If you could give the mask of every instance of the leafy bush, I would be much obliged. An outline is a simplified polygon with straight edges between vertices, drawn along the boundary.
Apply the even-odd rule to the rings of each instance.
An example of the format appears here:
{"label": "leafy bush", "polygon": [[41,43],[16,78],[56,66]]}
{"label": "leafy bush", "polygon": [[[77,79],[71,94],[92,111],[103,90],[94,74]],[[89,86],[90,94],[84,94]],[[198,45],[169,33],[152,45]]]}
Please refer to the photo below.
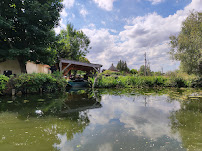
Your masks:
{"label": "leafy bush", "polygon": [[100,75],[97,78],[96,83],[94,83],[95,78],[90,78],[89,80],[91,85],[95,84],[94,85],[94,87],[101,88],[106,88],[121,87],[125,88],[132,87],[136,88],[151,87],[179,87],[177,88],[184,87],[194,87],[192,88],[198,87],[202,87],[202,78],[200,77],[186,76],[188,77],[174,76],[169,77],[165,76],[135,76],[111,76],[107,77]]}
{"label": "leafy bush", "polygon": [[172,87],[179,87],[177,88],[183,87],[187,87],[187,85],[186,80],[181,77],[170,77],[170,78],[167,83],[166,85]]}
{"label": "leafy bush", "polygon": [[102,74],[103,75],[120,75],[122,73],[118,72],[109,70],[105,70]]}
{"label": "leafy bush", "polygon": [[[165,80],[166,82],[168,78],[160,76],[157,77],[151,76],[146,77],[142,76],[121,76],[115,77],[111,76],[109,77],[105,77],[99,76],[96,81],[98,81],[93,85],[96,87],[104,88],[117,87],[126,87],[124,88],[131,87],[152,87],[161,86],[165,86]],[[91,83],[94,83],[94,79],[90,79]]]}
{"label": "leafy bush", "polygon": [[1,95],[6,88],[6,85],[9,80],[10,79],[6,76],[2,75],[0,75],[0,93]]}
{"label": "leafy bush", "polygon": [[24,94],[27,90],[30,92],[37,92],[41,88],[44,90],[42,91],[47,91],[51,92],[56,91],[64,91],[68,83],[61,75],[57,73],[53,74],[52,74],[34,73],[32,74],[24,74],[20,75],[17,77],[16,78],[12,78],[12,84],[14,88],[18,91],[22,91]]}
{"label": "leafy bush", "polygon": [[135,69],[131,69],[130,73],[133,74],[137,74],[139,72]]}
{"label": "leafy bush", "polygon": [[193,77],[195,78],[191,78],[187,80],[187,86],[190,87],[194,88],[197,87],[202,88],[202,77]]}

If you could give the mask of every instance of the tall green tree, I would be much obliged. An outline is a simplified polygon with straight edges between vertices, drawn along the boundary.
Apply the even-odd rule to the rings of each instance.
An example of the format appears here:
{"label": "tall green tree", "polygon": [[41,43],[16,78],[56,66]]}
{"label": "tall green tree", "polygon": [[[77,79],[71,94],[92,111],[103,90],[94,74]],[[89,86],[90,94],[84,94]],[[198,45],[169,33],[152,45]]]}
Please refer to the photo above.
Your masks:
{"label": "tall green tree", "polygon": [[89,51],[88,52],[90,42],[89,38],[81,31],[76,30],[72,24],[67,24],[66,29],[62,30],[58,36],[57,35],[57,39],[58,39],[54,49],[57,51],[57,60],[59,61],[60,58],[62,58],[74,60],[88,62],[85,58],[84,60],[84,58]]}
{"label": "tall green tree", "polygon": [[[145,71],[145,65],[141,65],[143,66],[140,66],[139,73],[140,75],[144,75]],[[151,75],[151,70],[149,66],[146,66],[146,75]]]}
{"label": "tall green tree", "polygon": [[15,58],[20,62],[21,72],[26,73],[26,63],[28,60],[33,61],[37,63],[43,63],[50,64],[53,60],[54,55],[51,49],[47,49],[51,44],[51,43],[55,41],[55,33],[51,30],[58,24],[59,18],[59,13],[62,8],[61,0],[1,0],[0,3],[0,61],[3,61],[7,59],[13,59]]}
{"label": "tall green tree", "polygon": [[127,65],[126,61],[124,61],[120,60],[119,62],[118,60],[117,67],[116,68],[120,71],[129,72],[130,70],[127,66]]}
{"label": "tall green tree", "polygon": [[190,74],[194,73],[195,74],[202,74],[202,13],[196,12],[192,12],[186,19],[182,24],[182,27],[180,33],[176,36],[171,36],[170,39],[170,43],[171,47],[170,54],[171,55],[173,59],[181,61],[180,68],[181,70]]}

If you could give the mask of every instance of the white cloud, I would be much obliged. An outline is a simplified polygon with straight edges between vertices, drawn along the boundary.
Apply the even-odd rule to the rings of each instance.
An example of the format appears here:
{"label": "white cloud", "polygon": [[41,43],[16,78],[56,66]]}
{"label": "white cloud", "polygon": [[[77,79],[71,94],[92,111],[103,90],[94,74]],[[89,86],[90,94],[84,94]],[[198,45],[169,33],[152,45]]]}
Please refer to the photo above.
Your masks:
{"label": "white cloud", "polygon": [[83,6],[80,11],[80,14],[85,18],[88,13],[88,12]]}
{"label": "white cloud", "polygon": [[113,8],[113,3],[117,0],[92,0],[97,4],[98,4],[99,7],[108,11],[111,11]]}
{"label": "white cloud", "polygon": [[67,13],[64,7],[60,13],[60,16],[63,17],[67,17],[68,14]]}
{"label": "white cloud", "polygon": [[105,21],[101,21],[102,24],[105,25],[106,25],[106,22]]}
{"label": "white cloud", "polygon": [[164,1],[165,0],[146,0],[149,1],[153,4],[152,5],[160,4],[158,3],[160,3]]}
{"label": "white cloud", "polygon": [[[63,3],[64,7],[60,13],[60,16],[61,18],[59,22],[59,27],[58,25],[55,29],[54,27],[54,31],[57,33],[55,34],[59,34],[62,29],[66,28],[65,18],[68,16],[67,9],[70,9],[72,6],[73,8],[73,6],[75,2],[75,0],[63,0],[62,5]],[[74,19],[75,17],[75,16],[73,13],[69,19],[71,20],[71,18]]]}
{"label": "white cloud", "polygon": [[[123,123],[124,127],[127,128],[134,130],[129,133],[134,133],[134,135],[148,137],[146,138],[151,138],[155,140],[165,135],[175,139],[179,139],[180,138],[176,135],[171,134],[170,129],[171,128],[167,126],[169,122],[168,116],[171,111],[179,110],[180,106],[180,102],[173,102],[169,104],[166,101],[168,97],[166,96],[157,96],[159,97],[153,96],[136,96],[135,98],[123,96],[119,96],[103,95],[102,98],[102,105],[105,110],[103,113],[102,107],[100,110],[91,110],[89,114],[90,114],[94,115],[88,118],[90,119],[92,125],[107,125],[110,121],[112,119],[119,119],[121,123]],[[145,106],[145,101],[147,102],[146,107]],[[113,103],[113,106],[109,105]],[[122,113],[120,114],[115,114],[117,113]]]}
{"label": "white cloud", "polygon": [[88,27],[93,28],[97,27],[95,25],[95,24],[92,23],[88,25]]}
{"label": "white cloud", "polygon": [[76,18],[75,17],[75,14],[72,13],[72,19]]}
{"label": "white cloud", "polygon": [[108,143],[104,143],[106,144],[102,144],[98,146],[98,151],[113,151],[112,144]]}
{"label": "white cloud", "polygon": [[108,69],[111,63],[117,63],[120,59],[127,61],[129,67],[139,69],[140,66],[144,64],[144,53],[147,52],[148,59],[150,63],[151,69],[155,71],[159,71],[163,67],[165,71],[178,69],[179,62],[174,62],[170,60],[168,53],[169,49],[169,35],[176,35],[180,30],[182,21],[184,21],[188,15],[190,10],[194,10],[198,11],[202,10],[202,0],[193,0],[189,5],[184,8],[184,10],[179,10],[173,15],[166,17],[165,18],[154,12],[154,13],[149,14],[130,19],[126,19],[128,24],[124,26],[124,30],[116,35],[110,33],[111,29],[87,29],[87,28],[83,30],[86,35],[90,37],[92,49],[91,50],[87,57],[91,62],[103,64],[103,68]]}
{"label": "white cloud", "polygon": [[63,0],[63,2],[62,2],[65,7],[65,8],[69,8],[73,7],[75,0]]}
{"label": "white cloud", "polygon": [[59,24],[60,25],[55,28],[54,29],[55,33],[58,34],[59,34],[61,30],[66,28],[66,24],[64,24],[64,19],[62,19],[64,18],[60,19]]}

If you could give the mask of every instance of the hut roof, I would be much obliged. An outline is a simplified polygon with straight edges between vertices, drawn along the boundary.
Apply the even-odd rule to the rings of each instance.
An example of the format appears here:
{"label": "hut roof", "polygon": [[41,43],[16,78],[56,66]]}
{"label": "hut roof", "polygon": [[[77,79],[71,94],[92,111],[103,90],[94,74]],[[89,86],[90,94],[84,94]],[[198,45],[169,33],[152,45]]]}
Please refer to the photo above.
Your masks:
{"label": "hut roof", "polygon": [[118,71],[116,67],[114,67],[113,62],[111,66],[108,70],[114,71]]}

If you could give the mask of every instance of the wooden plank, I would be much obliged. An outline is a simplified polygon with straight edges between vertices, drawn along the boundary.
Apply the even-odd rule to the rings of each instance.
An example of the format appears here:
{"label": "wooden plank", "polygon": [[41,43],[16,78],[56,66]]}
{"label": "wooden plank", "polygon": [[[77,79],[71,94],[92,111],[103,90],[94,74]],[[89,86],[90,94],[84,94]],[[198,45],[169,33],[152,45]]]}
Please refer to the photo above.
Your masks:
{"label": "wooden plank", "polygon": [[94,67],[93,68],[99,73],[98,69]]}
{"label": "wooden plank", "polygon": [[62,71],[62,73],[70,66],[72,65],[70,64],[68,64]]}

